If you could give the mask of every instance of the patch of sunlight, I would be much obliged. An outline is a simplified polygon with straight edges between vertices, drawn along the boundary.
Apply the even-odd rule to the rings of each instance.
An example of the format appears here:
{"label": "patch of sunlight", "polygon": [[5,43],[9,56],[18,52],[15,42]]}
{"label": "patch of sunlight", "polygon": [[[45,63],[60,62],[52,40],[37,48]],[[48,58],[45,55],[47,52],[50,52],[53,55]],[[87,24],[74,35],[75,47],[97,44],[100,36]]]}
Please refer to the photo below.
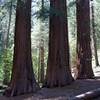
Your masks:
{"label": "patch of sunlight", "polygon": [[81,94],[77,96],[74,97],[79,98],[85,97],[85,96],[93,93],[93,91],[88,91],[90,92],[87,92],[83,94]]}

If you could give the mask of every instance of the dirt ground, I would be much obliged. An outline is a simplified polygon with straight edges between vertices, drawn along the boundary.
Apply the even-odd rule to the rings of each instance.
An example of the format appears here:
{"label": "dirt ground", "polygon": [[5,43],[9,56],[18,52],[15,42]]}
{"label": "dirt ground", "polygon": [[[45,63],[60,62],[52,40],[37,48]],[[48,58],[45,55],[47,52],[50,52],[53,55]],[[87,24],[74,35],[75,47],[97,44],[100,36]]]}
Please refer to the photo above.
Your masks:
{"label": "dirt ground", "polygon": [[[0,96],[0,100],[72,100],[72,98],[80,94],[96,89],[100,88],[100,66],[92,68],[94,69],[94,73],[96,77],[99,77],[95,79],[79,80],[77,80],[72,83],[72,84],[65,87],[59,88],[55,88],[51,89],[47,88],[43,88],[36,93],[19,96],[13,97],[7,98],[9,97]],[[96,99],[95,100],[100,100],[100,98]],[[93,100],[95,99],[91,99]]]}
{"label": "dirt ground", "polygon": [[[72,100],[73,97],[77,95],[81,94],[85,92],[87,92],[91,90],[93,90],[99,88],[100,88],[100,79],[88,79],[86,80],[77,80],[70,85],[65,87],[59,88],[47,89],[49,88],[43,88],[36,93],[34,94],[32,94],[20,96],[8,98],[3,96],[0,96],[0,100]],[[94,99],[96,100],[100,100],[100,98],[98,99]]]}

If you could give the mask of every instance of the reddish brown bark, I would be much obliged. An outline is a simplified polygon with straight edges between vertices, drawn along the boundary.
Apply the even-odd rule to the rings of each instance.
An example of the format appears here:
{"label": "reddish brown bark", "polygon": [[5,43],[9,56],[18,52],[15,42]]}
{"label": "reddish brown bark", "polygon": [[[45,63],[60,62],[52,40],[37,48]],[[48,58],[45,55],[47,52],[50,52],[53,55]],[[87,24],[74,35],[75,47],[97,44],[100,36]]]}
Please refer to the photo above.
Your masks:
{"label": "reddish brown bark", "polygon": [[27,93],[34,92],[38,89],[39,89],[38,85],[35,80],[33,71],[32,66],[31,48],[31,0],[18,0],[17,4],[16,13],[16,17],[15,30],[14,45],[15,43],[14,50],[13,67],[12,72],[11,81],[9,85],[4,94],[7,96],[13,96]]}
{"label": "reddish brown bark", "polygon": [[90,11],[89,0],[77,0],[77,62],[78,74],[78,78],[93,78],[94,74],[93,76],[92,64],[92,60],[91,47],[90,31]]}
{"label": "reddish brown bark", "polygon": [[68,36],[68,31],[67,18],[66,1],[67,0],[50,0],[50,7],[51,11],[54,11],[50,13],[50,24],[49,41],[49,49],[48,60],[48,64],[46,76],[46,80],[44,85],[47,87],[64,86],[71,83],[73,79],[71,75],[69,60],[69,53]]}

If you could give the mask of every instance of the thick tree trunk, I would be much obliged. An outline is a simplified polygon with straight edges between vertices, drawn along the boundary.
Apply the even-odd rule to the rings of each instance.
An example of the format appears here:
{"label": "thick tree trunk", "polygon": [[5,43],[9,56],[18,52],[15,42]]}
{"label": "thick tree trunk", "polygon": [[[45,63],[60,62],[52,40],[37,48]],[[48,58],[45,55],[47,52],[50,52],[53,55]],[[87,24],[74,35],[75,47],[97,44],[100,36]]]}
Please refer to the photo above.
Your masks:
{"label": "thick tree trunk", "polygon": [[46,78],[44,86],[49,87],[64,86],[71,83],[73,79],[71,75],[69,60],[69,53],[68,36],[68,31],[67,20],[67,16],[66,11],[67,13],[66,6],[66,0],[50,0],[50,7],[51,11],[50,18],[50,24],[49,41],[49,48],[48,61],[48,65],[47,69]]}
{"label": "thick tree trunk", "polygon": [[91,0],[92,2],[91,6],[92,18],[92,35],[94,47],[94,53],[96,66],[99,66],[99,63],[97,51],[97,43],[95,31],[95,26],[94,13],[94,9],[93,0]]}
{"label": "thick tree trunk", "polygon": [[92,67],[92,59],[91,46],[90,31],[90,11],[89,0],[77,0],[77,62],[78,74],[78,78],[92,78],[94,77]]}
{"label": "thick tree trunk", "polygon": [[15,33],[14,44],[15,44],[14,49],[13,67],[12,72],[11,81],[7,89],[6,89],[4,94],[7,96],[14,96],[23,94],[28,93],[35,92],[38,88],[39,90],[39,87],[35,80],[32,66],[31,48],[31,0],[18,0],[17,4],[16,13]]}

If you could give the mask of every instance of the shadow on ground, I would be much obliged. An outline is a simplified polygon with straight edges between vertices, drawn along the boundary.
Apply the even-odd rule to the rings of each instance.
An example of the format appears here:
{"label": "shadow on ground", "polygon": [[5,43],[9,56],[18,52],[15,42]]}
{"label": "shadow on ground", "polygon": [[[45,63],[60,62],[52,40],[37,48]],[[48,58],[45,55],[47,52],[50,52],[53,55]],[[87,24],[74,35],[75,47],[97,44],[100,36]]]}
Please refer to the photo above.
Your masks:
{"label": "shadow on ground", "polygon": [[79,80],[77,80],[70,85],[66,86],[67,87],[57,88],[50,89],[46,88],[42,88],[41,90],[34,94],[29,94],[21,96],[13,97],[9,98],[2,96],[0,96],[0,100],[71,100],[71,98],[73,98],[75,96],[89,91],[92,90],[99,88],[100,88],[100,77],[98,77],[95,79]]}

